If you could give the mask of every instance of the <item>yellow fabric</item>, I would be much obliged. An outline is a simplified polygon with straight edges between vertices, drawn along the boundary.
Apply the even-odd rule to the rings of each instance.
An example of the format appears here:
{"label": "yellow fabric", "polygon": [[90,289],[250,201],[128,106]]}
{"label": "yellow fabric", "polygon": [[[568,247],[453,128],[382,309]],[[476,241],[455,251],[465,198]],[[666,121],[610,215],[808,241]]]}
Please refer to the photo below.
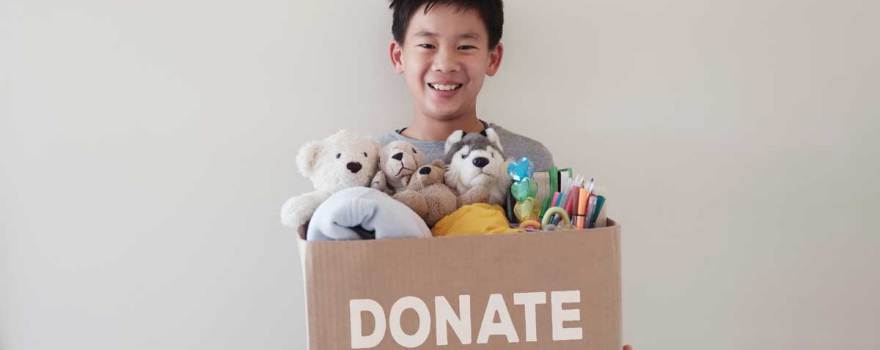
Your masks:
{"label": "yellow fabric", "polygon": [[433,236],[462,236],[505,233],[519,232],[519,230],[510,228],[503,208],[496,204],[477,203],[466,205],[460,208],[438,221],[432,229]]}

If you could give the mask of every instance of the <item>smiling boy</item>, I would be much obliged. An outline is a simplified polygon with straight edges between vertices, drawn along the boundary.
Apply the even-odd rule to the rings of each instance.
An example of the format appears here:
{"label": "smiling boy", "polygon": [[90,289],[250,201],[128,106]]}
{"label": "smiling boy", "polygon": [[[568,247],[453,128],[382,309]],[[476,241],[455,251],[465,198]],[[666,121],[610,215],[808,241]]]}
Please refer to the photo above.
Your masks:
{"label": "smiling boy", "polygon": [[393,11],[392,39],[389,49],[390,58],[396,72],[402,74],[413,99],[416,114],[407,127],[382,135],[377,140],[383,145],[400,139],[412,143],[424,154],[426,162],[443,158],[445,140],[453,131],[482,132],[490,126],[496,130],[505,152],[510,159],[528,157],[538,169],[548,169],[553,163],[552,156],[545,146],[539,142],[507,130],[496,124],[483,121],[476,114],[477,98],[486,76],[494,76],[498,71],[502,61],[504,49],[501,39],[503,23],[503,5],[501,0],[392,0],[390,7]]}
{"label": "smiling boy", "polygon": [[[453,131],[482,132],[492,126],[497,132],[507,156],[512,159],[528,157],[538,169],[548,169],[553,163],[552,156],[545,146],[539,142],[479,119],[476,113],[477,97],[486,76],[492,77],[498,72],[505,50],[501,41],[503,22],[503,5],[501,0],[392,0],[390,7],[394,11],[392,28],[393,38],[389,48],[390,58],[396,72],[403,75],[415,107],[415,115],[409,126],[380,136],[379,141],[382,145],[398,140],[408,141],[421,150],[426,162],[443,158],[445,140]],[[631,346],[625,345],[623,350],[632,350]]]}

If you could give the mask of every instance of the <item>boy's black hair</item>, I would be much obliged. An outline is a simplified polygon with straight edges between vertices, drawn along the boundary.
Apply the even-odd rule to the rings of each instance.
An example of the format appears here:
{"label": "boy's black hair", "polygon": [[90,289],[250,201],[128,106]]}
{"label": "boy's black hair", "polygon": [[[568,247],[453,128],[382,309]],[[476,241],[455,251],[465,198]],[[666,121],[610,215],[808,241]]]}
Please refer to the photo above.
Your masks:
{"label": "boy's black hair", "polygon": [[403,44],[407,28],[410,20],[416,11],[423,5],[425,6],[424,12],[427,13],[434,5],[445,5],[454,6],[461,10],[476,10],[483,21],[487,30],[489,38],[489,49],[494,49],[500,41],[502,35],[503,19],[503,5],[502,0],[392,0],[389,8],[393,9],[393,14],[392,33],[395,39],[398,43]]}

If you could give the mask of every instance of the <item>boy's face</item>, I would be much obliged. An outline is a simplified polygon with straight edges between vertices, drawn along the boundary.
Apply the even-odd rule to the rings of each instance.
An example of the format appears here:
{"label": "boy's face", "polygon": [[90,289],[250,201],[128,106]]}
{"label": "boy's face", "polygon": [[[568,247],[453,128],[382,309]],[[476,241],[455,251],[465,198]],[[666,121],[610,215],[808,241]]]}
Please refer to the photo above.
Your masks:
{"label": "boy's face", "polygon": [[414,99],[419,112],[432,119],[449,120],[475,113],[477,96],[481,88],[485,76],[493,76],[499,68],[504,48],[500,43],[491,51],[488,46],[489,41],[486,27],[476,11],[469,10],[461,11],[456,7],[441,5],[436,5],[425,15],[423,8],[418,9],[410,20],[403,44],[392,41],[390,48],[391,59],[396,71],[404,75],[407,85]]}

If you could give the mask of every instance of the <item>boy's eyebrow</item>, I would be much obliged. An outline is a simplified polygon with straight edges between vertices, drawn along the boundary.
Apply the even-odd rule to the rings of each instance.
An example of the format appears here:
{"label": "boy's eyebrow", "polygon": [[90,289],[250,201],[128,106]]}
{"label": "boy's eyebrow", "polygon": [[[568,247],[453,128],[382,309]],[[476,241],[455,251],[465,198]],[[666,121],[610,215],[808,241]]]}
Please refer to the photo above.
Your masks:
{"label": "boy's eyebrow", "polygon": [[436,36],[436,34],[428,31],[420,31],[415,34],[416,37],[432,37]]}
{"label": "boy's eyebrow", "polygon": [[[469,33],[464,33],[459,35],[458,37],[464,39],[479,39],[480,37],[481,36],[477,33],[473,32],[467,32]],[[434,37],[438,36],[437,34],[429,31],[423,30],[418,32],[414,35],[417,37]]]}

